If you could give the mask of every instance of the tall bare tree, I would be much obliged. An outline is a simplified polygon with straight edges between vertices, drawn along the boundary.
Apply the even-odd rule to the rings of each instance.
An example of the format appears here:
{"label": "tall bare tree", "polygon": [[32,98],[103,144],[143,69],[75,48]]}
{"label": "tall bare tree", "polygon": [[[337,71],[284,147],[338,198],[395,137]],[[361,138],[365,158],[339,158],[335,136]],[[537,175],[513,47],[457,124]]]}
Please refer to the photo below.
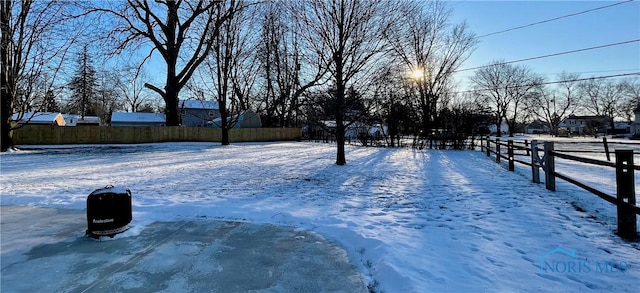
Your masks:
{"label": "tall bare tree", "polygon": [[557,131],[561,122],[569,116],[574,114],[581,109],[581,98],[578,92],[578,82],[574,81],[579,78],[579,74],[565,73],[561,73],[557,78],[560,82],[554,88],[542,87],[527,101],[529,111],[537,118],[547,123],[552,135],[557,135]]}
{"label": "tall bare tree", "polygon": [[625,100],[623,103],[623,115],[625,119],[630,122],[634,120],[633,114],[635,110],[640,108],[640,77],[633,78],[629,78],[622,81],[622,85],[624,89],[625,95]]}
{"label": "tall bare tree", "polygon": [[428,134],[434,126],[441,105],[452,85],[452,75],[472,53],[477,43],[475,36],[469,29],[466,23],[452,24],[450,18],[452,11],[444,1],[407,1],[401,7],[400,12],[403,17],[403,21],[396,22],[393,29],[385,32],[385,36],[392,46],[395,54],[412,73],[411,78],[416,85],[418,110],[421,114],[423,133]]}
{"label": "tall bare tree", "polygon": [[[179,93],[185,86],[197,68],[208,56],[215,42],[214,38],[218,35],[220,27],[228,17],[229,13],[224,11],[223,1],[209,1],[205,0],[191,1],[182,1],[160,0],[156,1],[138,0],[128,0],[124,2],[94,2],[94,5],[107,5],[103,7],[95,6],[88,11],[105,13],[112,19],[118,20],[110,34],[118,44],[115,54],[125,49],[151,48],[143,63],[155,52],[159,53],[166,66],[166,81],[162,88],[149,83],[144,86],[159,94],[165,102],[166,126],[179,126],[181,121],[178,107]],[[224,17],[217,17],[222,13]]]}
{"label": "tall bare tree", "polygon": [[471,78],[476,96],[479,98],[479,102],[483,102],[491,105],[495,120],[498,136],[502,133],[501,125],[502,121],[506,121],[509,126],[509,135],[513,136],[516,124],[522,116],[527,105],[526,100],[534,97],[541,82],[541,78],[535,74],[527,66],[510,64],[499,60],[477,70]]}
{"label": "tall bare tree", "polygon": [[257,61],[255,54],[251,54],[255,47],[252,18],[249,9],[251,8],[244,0],[225,0],[221,2],[222,8],[214,16],[215,21],[220,23],[219,29],[212,38],[213,45],[210,54],[204,61],[203,66],[197,73],[198,79],[189,85],[193,92],[213,95],[217,101],[220,114],[220,122],[214,121],[215,126],[221,128],[222,132],[221,145],[229,145],[229,130],[233,128],[237,122],[241,112],[248,110],[250,96],[257,72],[255,69]]}
{"label": "tall bare tree", "polygon": [[308,52],[318,56],[322,61],[320,65],[327,64],[330,79],[336,89],[335,94],[336,140],[337,144],[336,165],[346,165],[345,150],[345,97],[347,88],[354,85],[358,79],[365,79],[368,68],[375,64],[376,58],[386,51],[386,43],[382,37],[394,20],[393,1],[342,0],[310,1],[302,0],[290,4],[299,28],[300,36],[307,45]]}
{"label": "tall bare tree", "polygon": [[295,31],[296,27],[292,25],[294,21],[292,15],[287,12],[285,2],[272,1],[263,4],[260,36],[260,41],[256,53],[260,62],[261,76],[262,85],[264,94],[259,101],[259,108],[264,114],[266,124],[272,126],[294,126],[294,119],[302,104],[302,95],[308,90],[319,83],[326,73],[326,66],[317,66],[322,61],[304,53],[299,34]]}
{"label": "tall bare tree", "polygon": [[69,3],[54,1],[43,1],[24,0],[20,1],[1,1],[0,6],[0,57],[1,61],[0,80],[0,151],[6,151],[13,146],[12,133],[14,127],[11,120],[14,113],[21,115],[21,108],[31,103],[28,99],[37,95],[29,90],[33,82],[40,79],[44,76],[48,76],[49,88],[45,88],[42,94],[52,88],[58,72],[70,46],[76,40],[80,30],[70,31],[65,25],[71,18],[68,9]]}
{"label": "tall bare tree", "polygon": [[607,117],[609,123],[608,127],[613,130],[615,128],[614,124],[614,120],[616,117],[624,115],[623,111],[625,98],[625,87],[623,83],[608,79],[589,79],[579,83],[580,94],[584,97],[584,108],[593,115]]}
{"label": "tall bare tree", "polygon": [[143,70],[144,69],[139,70],[136,68],[126,67],[119,69],[120,73],[117,77],[116,87],[118,91],[124,99],[123,102],[124,110],[132,112],[137,112],[148,111],[154,107],[154,103],[145,90],[144,86],[145,80],[148,80],[148,76],[147,71]]}

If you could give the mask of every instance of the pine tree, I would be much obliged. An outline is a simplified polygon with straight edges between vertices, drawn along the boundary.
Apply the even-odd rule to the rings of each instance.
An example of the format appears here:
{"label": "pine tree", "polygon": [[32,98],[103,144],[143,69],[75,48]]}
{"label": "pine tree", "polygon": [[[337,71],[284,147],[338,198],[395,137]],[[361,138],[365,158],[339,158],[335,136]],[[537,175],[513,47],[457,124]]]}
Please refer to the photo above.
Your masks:
{"label": "pine tree", "polygon": [[69,85],[73,92],[73,99],[72,97],[70,108],[76,112],[82,117],[96,115],[96,112],[94,108],[96,94],[97,82],[96,71],[93,65],[88,52],[87,46],[85,46],[82,52],[78,54],[78,67],[74,76]]}
{"label": "pine tree", "polygon": [[59,112],[60,108],[56,102],[54,94],[52,90],[48,90],[45,94],[41,107],[43,112]]}

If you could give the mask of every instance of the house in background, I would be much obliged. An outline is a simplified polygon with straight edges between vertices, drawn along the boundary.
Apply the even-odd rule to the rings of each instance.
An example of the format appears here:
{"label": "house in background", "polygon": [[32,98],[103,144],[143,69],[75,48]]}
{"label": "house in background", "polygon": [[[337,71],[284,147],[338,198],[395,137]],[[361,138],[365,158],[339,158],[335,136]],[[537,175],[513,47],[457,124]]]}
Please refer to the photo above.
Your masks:
{"label": "house in background", "polygon": [[165,114],[159,113],[122,112],[113,112],[111,116],[111,126],[117,127],[118,126],[164,126],[166,122]]}
{"label": "house in background", "polygon": [[568,129],[572,135],[590,135],[603,132],[607,132],[606,131],[608,127],[610,118],[605,116],[583,116],[569,115],[560,125],[560,126]]}
{"label": "house in background", "polygon": [[202,127],[210,125],[213,120],[220,117],[220,111],[219,113],[218,103],[215,101],[208,101],[196,100],[190,99],[192,100],[180,100],[178,105],[182,115],[182,126],[198,127]]}
{"label": "house in background", "polygon": [[[261,120],[259,114],[249,110],[247,110],[237,115],[232,118],[227,118],[227,122],[233,122],[237,121],[233,128],[262,128]],[[221,128],[221,118],[217,118],[208,123],[208,126],[215,128]]]}
{"label": "house in background", "polygon": [[44,125],[65,126],[66,122],[62,114],[58,112],[27,112],[22,115],[19,113],[17,113],[12,116],[12,120],[19,124],[33,124]]}
{"label": "house in background", "polygon": [[530,134],[546,134],[550,133],[550,129],[548,123],[538,119],[528,124],[525,128],[525,133]]}
{"label": "house in background", "polygon": [[640,139],[640,104],[638,104],[634,111],[635,119],[631,126],[631,134],[633,138]]}
{"label": "house in background", "polygon": [[[500,130],[502,133],[502,135],[510,133],[509,132],[509,126],[505,120],[502,120]],[[488,126],[488,129],[491,134],[497,134],[497,128],[496,124],[493,124]]]}
{"label": "house in background", "polygon": [[616,135],[623,135],[630,134],[631,132],[631,124],[625,121],[618,121],[614,122],[614,130],[609,134]]}
{"label": "house in background", "polygon": [[[335,135],[337,123],[335,120],[322,120],[313,125],[305,127],[304,131],[309,137],[313,138],[334,137]],[[371,127],[364,123],[357,121],[346,121],[345,124],[349,124],[344,128],[344,138],[352,138],[354,139],[361,135],[366,135],[370,133]]]}

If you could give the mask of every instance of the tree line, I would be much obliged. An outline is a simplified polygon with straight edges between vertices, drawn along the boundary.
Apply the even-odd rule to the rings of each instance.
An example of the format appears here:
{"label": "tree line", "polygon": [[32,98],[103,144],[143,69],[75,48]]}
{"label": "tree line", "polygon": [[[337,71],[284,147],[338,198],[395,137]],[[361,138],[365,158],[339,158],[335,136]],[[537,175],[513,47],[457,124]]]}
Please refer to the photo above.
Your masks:
{"label": "tree line", "polygon": [[[116,110],[165,112],[167,126],[180,125],[179,97],[216,100],[220,109],[223,146],[228,143],[228,132],[238,114],[249,109],[259,113],[265,126],[283,127],[309,125],[328,120],[335,121],[333,132],[337,141],[336,164],[345,165],[344,144],[345,130],[354,122],[387,124],[391,146],[402,134],[424,139],[438,132],[477,134],[489,123],[505,119],[511,124],[547,115],[553,124],[564,115],[589,108],[574,101],[579,95],[570,83],[571,88],[543,86],[543,80],[526,67],[499,63],[477,70],[472,80],[474,90],[461,94],[453,76],[479,43],[467,24],[451,22],[451,8],[443,1],[290,0],[154,1],[139,0],[84,2],[22,0],[2,2],[2,100],[2,151],[11,147],[11,115],[29,110],[59,110],[84,115],[106,115]],[[625,99],[638,101],[637,82],[628,80],[623,87]],[[595,87],[608,83],[593,79],[593,87],[579,86],[599,100],[605,94]],[[613,107],[618,111],[622,103],[630,107],[634,102],[620,99]],[[544,111],[550,100],[558,106],[551,114]],[[559,111],[566,99],[572,104],[563,112]],[[598,102],[597,113],[607,113]]]}

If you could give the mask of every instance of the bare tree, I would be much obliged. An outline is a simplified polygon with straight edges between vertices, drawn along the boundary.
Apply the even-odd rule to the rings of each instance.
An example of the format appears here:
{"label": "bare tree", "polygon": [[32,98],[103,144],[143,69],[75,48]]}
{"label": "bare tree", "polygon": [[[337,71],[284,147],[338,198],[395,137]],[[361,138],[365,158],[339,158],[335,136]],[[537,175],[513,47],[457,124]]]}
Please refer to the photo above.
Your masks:
{"label": "bare tree", "polygon": [[71,32],[64,26],[71,18],[67,9],[69,5],[68,3],[53,1],[1,1],[0,6],[0,56],[2,65],[0,72],[0,124],[1,128],[0,151],[6,151],[13,146],[12,131],[16,127],[12,125],[12,116],[15,112],[20,116],[23,108],[31,103],[30,98],[37,95],[29,89],[33,81],[39,79],[47,73],[49,85],[42,94],[52,88],[58,72],[70,46],[77,38],[78,30]]}
{"label": "bare tree", "polygon": [[213,45],[209,56],[204,60],[203,67],[197,72],[199,79],[190,84],[192,91],[200,94],[211,93],[217,101],[220,114],[220,122],[214,121],[214,126],[222,128],[222,145],[229,145],[229,130],[234,127],[243,111],[248,110],[250,97],[256,73],[253,69],[257,62],[252,53],[254,44],[251,19],[246,1],[240,0],[226,0],[221,2],[222,8],[213,16],[216,22],[220,23],[219,29],[212,38]]}
{"label": "bare tree", "polygon": [[110,36],[114,38],[118,44],[115,54],[127,48],[137,49],[149,45],[151,49],[148,56],[141,62],[146,62],[154,52],[158,52],[166,64],[166,81],[163,89],[147,82],[146,87],[159,94],[165,102],[166,125],[171,126],[180,125],[180,113],[178,107],[179,93],[185,86],[197,68],[207,57],[215,41],[213,40],[217,35],[222,24],[228,18],[228,12],[223,11],[224,7],[222,1],[178,1],[162,0],[150,2],[146,0],[128,0],[124,2],[96,2],[100,5],[104,4],[117,6],[93,7],[88,11],[105,13],[110,17],[118,21],[111,30]]}
{"label": "bare tree", "polygon": [[424,134],[429,134],[438,118],[439,106],[444,105],[443,100],[450,90],[453,74],[470,55],[475,48],[477,41],[474,34],[470,32],[466,23],[454,24],[450,23],[451,10],[445,2],[439,1],[422,2],[418,1],[409,1],[404,3],[400,11],[404,18],[395,24],[393,29],[384,33],[392,46],[395,54],[408,68],[412,73],[410,77],[416,84],[418,110],[421,114],[422,129]]}
{"label": "bare tree", "polygon": [[106,69],[100,71],[97,76],[98,84],[96,91],[96,99],[94,106],[96,110],[96,114],[102,119],[100,120],[106,122],[111,121],[111,115],[114,111],[123,110],[124,108],[124,104],[119,92],[117,89],[120,82],[119,75],[112,72],[112,70]]}
{"label": "bare tree", "polygon": [[474,85],[474,90],[480,102],[489,103],[492,107],[493,112],[497,129],[497,136],[502,133],[501,124],[504,119],[509,126],[509,135],[513,136],[516,125],[522,118],[526,104],[525,100],[534,97],[537,89],[541,82],[541,78],[534,74],[528,67],[511,64],[500,61],[494,61],[488,66],[478,69],[472,77],[470,78]]}
{"label": "bare tree", "polygon": [[561,122],[569,116],[574,114],[581,108],[581,99],[578,90],[578,84],[575,80],[579,78],[579,74],[565,73],[561,73],[557,78],[560,82],[554,88],[542,87],[527,101],[529,110],[533,115],[547,124],[552,135],[557,135],[557,131]]}
{"label": "bare tree", "polygon": [[613,130],[615,128],[614,123],[614,118],[624,115],[622,110],[623,108],[625,97],[625,87],[623,83],[612,80],[594,79],[589,79],[579,83],[580,94],[585,98],[584,108],[592,115],[606,117],[609,122],[609,128]]}
{"label": "bare tree", "polygon": [[135,112],[147,111],[153,108],[154,103],[149,95],[146,93],[144,85],[146,80],[148,80],[148,73],[142,69],[139,70],[134,67],[125,67],[117,69],[121,74],[116,74],[117,78],[115,86],[118,92],[123,98],[123,106],[126,111]]}
{"label": "bare tree", "polygon": [[327,67],[317,65],[322,61],[316,59],[311,55],[305,54],[301,41],[300,35],[296,32],[292,15],[288,13],[284,2],[270,1],[263,6],[260,40],[256,53],[260,62],[261,78],[264,93],[260,100],[258,105],[265,114],[265,124],[273,126],[291,126],[295,124],[294,118],[297,114],[302,104],[302,95],[312,87],[318,84],[325,75]]}
{"label": "bare tree", "polygon": [[509,106],[506,117],[506,121],[509,128],[509,136],[513,137],[519,125],[523,125],[528,117],[529,111],[527,111],[528,100],[534,98],[537,94],[543,81],[542,77],[536,74],[528,67],[524,65],[518,66],[517,65],[512,67],[511,78],[510,82],[513,85],[507,89],[509,97]]}
{"label": "bare tree", "polygon": [[640,109],[640,78],[636,77],[637,78],[629,78],[622,81],[622,85],[624,89],[625,97],[623,104],[623,115],[629,122],[634,120],[633,116],[636,109]]}
{"label": "bare tree", "polygon": [[309,53],[314,54],[322,60],[319,65],[327,64],[330,78],[336,89],[335,94],[336,139],[337,145],[336,165],[346,165],[345,150],[345,97],[347,88],[355,84],[358,79],[366,79],[365,72],[376,62],[376,57],[385,52],[386,44],[382,37],[393,21],[392,1],[340,0],[314,1],[302,0],[290,4],[298,25],[301,38],[305,41]]}

